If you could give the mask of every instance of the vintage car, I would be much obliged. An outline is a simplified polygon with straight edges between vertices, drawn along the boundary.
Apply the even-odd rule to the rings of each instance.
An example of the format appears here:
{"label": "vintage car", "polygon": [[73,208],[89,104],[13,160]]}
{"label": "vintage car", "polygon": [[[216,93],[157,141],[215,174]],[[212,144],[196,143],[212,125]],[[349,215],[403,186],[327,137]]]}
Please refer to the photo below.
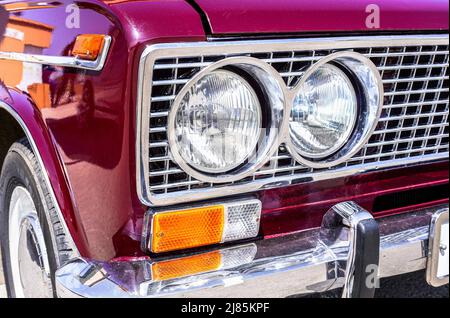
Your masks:
{"label": "vintage car", "polygon": [[286,297],[336,291],[344,297],[373,297],[381,278],[423,270],[430,286],[448,284],[449,82],[448,0],[120,0],[48,1],[0,0],[0,235],[3,271],[9,297]]}

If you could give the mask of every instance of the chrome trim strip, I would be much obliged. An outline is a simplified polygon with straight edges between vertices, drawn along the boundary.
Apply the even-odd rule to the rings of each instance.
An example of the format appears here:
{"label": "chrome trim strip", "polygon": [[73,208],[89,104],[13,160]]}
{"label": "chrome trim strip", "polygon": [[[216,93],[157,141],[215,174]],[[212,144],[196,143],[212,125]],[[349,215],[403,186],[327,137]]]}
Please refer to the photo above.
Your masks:
{"label": "chrome trim strip", "polygon": [[[349,260],[349,244],[345,238],[349,228],[337,227],[334,233],[317,229],[254,242],[256,249],[256,256],[244,264],[236,262],[234,266],[224,267],[204,273],[197,273],[167,280],[154,279],[152,275],[152,265],[158,263],[157,259],[141,259],[137,260],[101,262],[85,259],[75,260],[59,269],[56,274],[56,284],[58,297],[203,297],[207,298],[222,297],[284,297],[294,295],[323,292],[344,286],[346,277],[343,265]],[[428,250],[427,246],[431,214],[444,208],[448,208],[448,203],[411,212],[397,216],[384,218],[377,220],[380,228],[380,263],[378,277],[382,278],[425,269]],[[249,245],[244,244],[233,246],[234,251]],[[190,255],[182,255],[168,260],[179,260]],[[192,255],[198,257],[208,254],[207,252]]]}
{"label": "chrome trim strip", "polygon": [[429,285],[434,287],[438,287],[449,283],[449,276],[441,277],[437,277],[438,271],[439,260],[441,253],[441,248],[449,249],[449,246],[441,246],[441,239],[442,225],[449,222],[449,208],[443,209],[433,214],[431,222],[429,243],[428,246],[429,252],[427,260],[427,266],[426,279]]}
{"label": "chrome trim strip", "polygon": [[[149,111],[153,81],[153,74],[152,70],[155,60],[161,57],[186,57],[195,55],[234,54],[248,53],[250,47],[252,53],[265,52],[272,52],[315,49],[313,50],[367,47],[405,46],[412,45],[448,45],[449,35],[443,35],[378,36],[322,38],[316,39],[306,39],[247,41],[203,42],[154,44],[147,47],[142,53],[139,64],[138,82],[139,81],[136,118],[136,182],[138,197],[143,204],[149,206],[160,206],[176,204],[186,202],[186,196],[182,196],[178,193],[169,193],[159,196],[152,195],[149,190],[149,170],[148,166],[149,154],[148,144]],[[364,167],[353,166],[337,171],[331,176],[322,172],[314,175],[302,175],[295,178],[285,176],[255,181],[242,185],[234,185],[227,187],[207,188],[189,191],[189,201],[201,200],[226,196],[238,193],[250,192],[289,184],[294,178],[306,182],[340,177],[393,166],[399,164],[399,160],[387,160],[382,162],[364,165]],[[438,154],[409,158],[401,162],[400,166],[430,160],[438,160],[448,158],[448,153],[436,153]]]}
{"label": "chrome trim strip", "polygon": [[[251,192],[268,189],[275,188],[286,185],[318,181],[331,179],[330,174],[326,171],[320,172],[300,174],[296,179],[290,176],[282,176],[270,179],[256,180],[248,184],[239,185],[234,185],[230,187],[207,188],[190,190],[189,195],[189,201],[195,201],[213,198],[230,196],[236,194]],[[388,160],[383,162],[377,162],[366,164],[363,169],[357,166],[353,166],[334,171],[333,178],[340,178],[359,174],[365,172],[371,172],[376,171],[382,168],[389,167],[399,162],[396,160]],[[444,159],[448,159],[448,153],[440,153],[438,154],[421,156],[404,159],[401,165],[394,167],[397,168],[405,167],[422,162],[430,163],[434,161],[436,162]],[[154,198],[150,201],[142,201],[150,205],[160,206],[186,203],[186,199],[176,192],[167,194],[162,198]]]}
{"label": "chrome trim strip", "polygon": [[61,223],[71,249],[72,249],[73,253],[72,257],[79,257],[80,254],[68,228],[60,208],[53,189],[48,176],[47,171],[35,142],[29,130],[25,123],[16,111],[9,105],[2,101],[0,101],[0,109],[3,109],[13,117],[20,126],[24,132],[28,140],[37,159],[41,169],[44,180],[49,192],[52,203],[55,207],[58,217],[58,218]]}
{"label": "chrome trim strip", "polygon": [[95,61],[82,60],[76,57],[56,56],[42,55],[22,53],[8,52],[0,51],[0,60],[8,60],[31,63],[38,64],[73,68],[89,70],[96,71],[100,71],[103,69],[111,43],[111,36],[105,36],[103,46],[101,50],[99,55]]}

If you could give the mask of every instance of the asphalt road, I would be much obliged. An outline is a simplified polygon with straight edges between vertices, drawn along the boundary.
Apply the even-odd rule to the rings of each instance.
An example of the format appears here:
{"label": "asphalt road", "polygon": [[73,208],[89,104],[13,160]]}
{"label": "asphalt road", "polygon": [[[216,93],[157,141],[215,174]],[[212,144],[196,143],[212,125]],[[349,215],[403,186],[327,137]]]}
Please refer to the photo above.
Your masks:
{"label": "asphalt road", "polygon": [[400,297],[405,298],[449,298],[449,285],[447,285],[437,288],[432,287],[427,284],[425,278],[425,271],[420,271],[415,273],[393,277],[381,280],[380,285],[381,289],[376,292],[376,297],[381,298],[396,298]]}
{"label": "asphalt road", "polygon": [[[375,298],[449,298],[449,285],[447,285],[437,288],[432,287],[428,285],[425,279],[425,271],[420,271],[412,273],[383,279],[380,282],[380,289],[376,290]],[[340,297],[340,290],[337,290],[319,295],[317,294],[308,296],[308,298],[336,298]]]}

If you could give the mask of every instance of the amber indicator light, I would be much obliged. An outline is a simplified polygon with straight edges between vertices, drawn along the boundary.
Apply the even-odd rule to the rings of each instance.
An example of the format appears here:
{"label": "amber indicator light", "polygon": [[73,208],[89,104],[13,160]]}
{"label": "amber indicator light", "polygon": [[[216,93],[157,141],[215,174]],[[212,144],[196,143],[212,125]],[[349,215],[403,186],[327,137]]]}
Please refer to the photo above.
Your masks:
{"label": "amber indicator light", "polygon": [[161,281],[188,276],[211,271],[219,269],[222,263],[222,254],[218,251],[214,251],[214,252],[171,260],[159,262],[152,264],[152,281]]}
{"label": "amber indicator light", "polygon": [[153,216],[152,225],[152,232],[151,251],[157,253],[190,248],[220,243],[222,239],[225,219],[223,205],[217,205],[198,208],[174,211],[170,212],[158,213]]}
{"label": "amber indicator light", "polygon": [[104,35],[88,34],[85,34],[77,36],[72,52],[72,55],[80,59],[87,60],[96,60],[100,53],[102,48],[103,48],[105,36]]}

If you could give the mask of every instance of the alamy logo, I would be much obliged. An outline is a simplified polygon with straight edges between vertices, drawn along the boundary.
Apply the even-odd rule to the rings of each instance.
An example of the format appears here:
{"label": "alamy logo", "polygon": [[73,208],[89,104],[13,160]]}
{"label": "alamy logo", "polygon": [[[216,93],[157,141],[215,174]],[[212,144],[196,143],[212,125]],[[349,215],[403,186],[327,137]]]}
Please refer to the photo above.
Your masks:
{"label": "alamy logo", "polygon": [[379,278],[378,273],[378,265],[374,264],[369,264],[366,268],[366,273],[368,274],[366,278],[366,282],[365,283],[367,288],[380,288]]}
{"label": "alamy logo", "polygon": [[366,8],[365,12],[368,14],[365,21],[365,24],[368,29],[379,29],[380,27],[380,7],[375,4],[371,4],[366,7]]}
{"label": "alamy logo", "polygon": [[78,6],[74,4],[70,4],[65,8],[65,12],[69,15],[66,18],[65,24],[68,29],[79,29],[80,27],[80,10]]}

